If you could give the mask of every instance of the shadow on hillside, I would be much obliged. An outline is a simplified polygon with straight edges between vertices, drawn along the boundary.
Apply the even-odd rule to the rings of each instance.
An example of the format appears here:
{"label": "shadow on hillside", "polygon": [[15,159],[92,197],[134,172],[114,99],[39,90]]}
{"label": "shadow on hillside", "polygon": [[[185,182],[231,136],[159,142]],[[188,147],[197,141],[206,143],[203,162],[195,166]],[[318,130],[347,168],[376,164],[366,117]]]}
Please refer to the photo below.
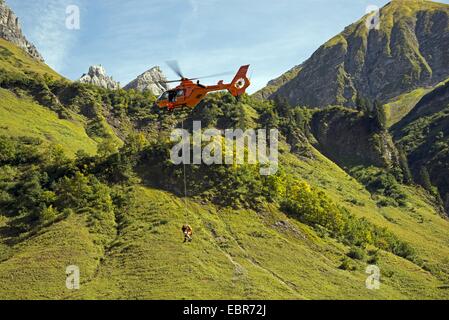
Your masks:
{"label": "shadow on hillside", "polygon": [[25,233],[29,231],[30,227],[30,218],[26,216],[24,217],[18,217],[7,222],[8,223],[0,228],[0,238],[2,241],[4,243],[11,246],[17,244],[25,239],[21,236]]}

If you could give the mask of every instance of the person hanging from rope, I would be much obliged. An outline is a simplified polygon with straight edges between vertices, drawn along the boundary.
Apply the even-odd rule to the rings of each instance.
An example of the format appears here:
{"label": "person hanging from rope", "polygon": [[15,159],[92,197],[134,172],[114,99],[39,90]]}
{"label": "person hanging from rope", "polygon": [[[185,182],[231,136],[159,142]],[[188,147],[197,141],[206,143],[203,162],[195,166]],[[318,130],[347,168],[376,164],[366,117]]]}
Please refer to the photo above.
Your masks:
{"label": "person hanging from rope", "polygon": [[184,243],[188,241],[189,242],[193,241],[192,240],[192,236],[193,232],[192,228],[188,225],[183,225],[182,230],[182,231],[184,235]]}

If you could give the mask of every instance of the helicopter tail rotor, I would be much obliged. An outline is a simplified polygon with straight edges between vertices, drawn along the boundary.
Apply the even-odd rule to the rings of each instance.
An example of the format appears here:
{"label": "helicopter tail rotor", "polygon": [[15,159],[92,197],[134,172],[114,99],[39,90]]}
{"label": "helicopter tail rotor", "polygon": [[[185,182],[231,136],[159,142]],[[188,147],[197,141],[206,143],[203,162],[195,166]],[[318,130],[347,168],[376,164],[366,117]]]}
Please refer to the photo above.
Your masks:
{"label": "helicopter tail rotor", "polygon": [[232,95],[236,97],[240,96],[246,92],[246,90],[250,85],[251,84],[249,79],[247,75],[249,69],[249,65],[245,65],[240,68],[233,80],[229,89],[229,91]]}

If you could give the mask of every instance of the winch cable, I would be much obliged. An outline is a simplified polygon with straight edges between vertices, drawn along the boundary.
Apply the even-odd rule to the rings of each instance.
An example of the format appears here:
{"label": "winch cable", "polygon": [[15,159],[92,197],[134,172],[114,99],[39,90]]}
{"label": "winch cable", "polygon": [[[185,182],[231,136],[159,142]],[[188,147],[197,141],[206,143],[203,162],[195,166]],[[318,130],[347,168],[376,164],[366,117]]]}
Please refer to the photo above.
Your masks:
{"label": "winch cable", "polygon": [[[188,215],[187,202],[187,190],[186,171],[186,163],[185,159],[186,159],[185,155],[183,154],[183,171],[184,189],[184,213],[187,222],[187,219]],[[184,118],[182,121],[182,131],[184,134]],[[188,225],[188,224],[186,221],[186,225]]]}

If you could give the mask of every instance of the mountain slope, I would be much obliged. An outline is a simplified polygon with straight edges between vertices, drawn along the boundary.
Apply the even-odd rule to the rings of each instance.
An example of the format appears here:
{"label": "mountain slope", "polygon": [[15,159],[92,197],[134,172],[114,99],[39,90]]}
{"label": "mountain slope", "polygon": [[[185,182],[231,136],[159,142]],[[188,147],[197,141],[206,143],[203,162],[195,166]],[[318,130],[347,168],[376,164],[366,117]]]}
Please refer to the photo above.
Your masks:
{"label": "mountain slope", "polygon": [[[275,299],[314,299],[318,298],[385,299],[446,298],[444,287],[447,267],[447,232],[448,222],[440,218],[422,196],[411,188],[407,191],[413,211],[396,208],[378,208],[364,188],[330,162],[317,154],[318,160],[308,163],[289,156],[284,161],[311,183],[322,185],[333,198],[344,202],[353,197],[364,206],[347,204],[349,209],[377,224],[385,225],[413,245],[425,262],[424,269],[409,261],[381,250],[376,261],[382,271],[382,290],[370,291],[365,288],[367,258],[350,262],[354,270],[343,270],[339,268],[349,248],[326,236],[318,236],[314,230],[281,212],[272,205],[257,211],[222,208],[188,199],[185,207],[183,199],[159,190],[137,187],[130,196],[131,202],[127,209],[116,213],[117,235],[104,247],[97,242],[87,222],[90,213],[78,213],[44,228],[17,244],[11,245],[4,227],[15,223],[13,218],[1,218],[1,242],[8,249],[1,255],[0,272],[1,283],[0,298],[38,298],[51,299],[59,298],[132,299]],[[65,290],[65,267],[76,263],[81,269],[81,289],[76,291]],[[191,244],[183,245],[179,226],[187,222],[194,226],[195,238]]]}
{"label": "mountain slope", "polygon": [[9,72],[13,72],[23,74],[26,72],[34,72],[43,75],[47,74],[52,77],[59,79],[62,77],[45,64],[34,59],[25,52],[20,48],[9,42],[3,39],[0,39],[0,70],[4,70]]}
{"label": "mountain slope", "polygon": [[[384,290],[374,293],[363,289],[365,277],[362,263],[355,272],[347,272],[338,269],[341,259],[339,246],[331,241],[319,241],[308,229],[273,209],[260,214],[250,211],[221,210],[212,206],[203,206],[189,202],[187,218],[183,212],[183,203],[178,198],[153,190],[138,190],[144,205],[123,232],[121,243],[114,247],[102,264],[97,277],[85,285],[84,289],[75,295],[79,297],[109,298],[184,299],[271,299],[275,298],[292,299],[331,298],[339,297],[371,299],[385,297],[405,298],[408,294],[401,293],[397,285],[402,282],[419,284],[413,294],[438,297],[438,281],[424,272],[420,272],[410,263],[400,261],[387,254],[381,257],[385,264],[399,265],[397,271],[385,283]],[[178,229],[186,219],[196,227],[195,243],[182,247]],[[426,294],[419,289],[420,285],[435,288]]]}
{"label": "mountain slope", "polygon": [[310,122],[310,129],[316,142],[316,146],[321,152],[340,166],[344,168],[349,168],[357,166],[374,166],[384,168],[391,168],[398,164],[398,153],[390,135],[387,131],[382,129],[367,113],[360,113],[351,109],[335,108],[321,110],[315,113]]}
{"label": "mountain slope", "polygon": [[398,144],[407,152],[410,166],[415,175],[417,181],[430,190],[432,185],[436,186],[441,197],[445,205],[446,212],[449,212],[449,182],[448,178],[449,148],[449,120],[448,116],[449,110],[449,80],[437,87],[422,98],[410,113],[394,126],[392,128],[393,135]]}
{"label": "mountain slope", "polygon": [[281,87],[288,82],[295,78],[301,70],[302,69],[302,65],[298,65],[300,66],[296,66],[288,71],[284,74],[279,77],[268,82],[267,86],[265,87],[253,94],[254,97],[261,99],[268,99]]}
{"label": "mountain slope", "polygon": [[38,104],[29,97],[18,97],[9,91],[0,88],[0,135],[5,135],[18,137],[25,136],[39,138],[59,145],[64,149],[67,154],[73,155],[79,150],[83,150],[90,154],[95,154],[97,149],[97,143],[88,136],[85,130],[84,125],[81,119],[70,121],[58,118],[57,114]]}
{"label": "mountain slope", "polygon": [[[69,154],[73,156],[78,150],[83,150],[91,154],[96,153],[96,147],[97,143],[89,137],[85,130],[85,125],[84,120],[72,113],[74,118],[70,120],[66,119],[62,119],[53,111],[36,101],[32,95],[24,90],[17,90],[14,93],[1,87],[0,90],[0,113],[1,117],[0,134],[11,136],[26,136],[43,139],[51,143],[58,143]],[[20,48],[7,41],[0,39],[0,87],[6,86],[9,78],[28,77],[37,75],[50,79],[58,81],[63,79],[59,74],[43,63],[35,59],[30,56]]]}
{"label": "mountain slope", "polygon": [[387,126],[390,127],[397,123],[411,111],[424,95],[431,91],[433,87],[428,88],[419,88],[414,90],[410,92],[405,93],[397,97],[390,99],[384,106],[388,121]]}
{"label": "mountain slope", "polygon": [[449,68],[446,62],[449,57],[449,34],[448,30],[449,20],[449,6],[429,1],[411,0],[394,0],[381,9],[379,29],[369,30],[366,25],[368,15],[349,27],[323,45],[303,64],[300,72],[290,81],[283,83],[271,94],[269,98],[280,97],[286,98],[291,104],[315,107],[324,107],[330,105],[342,105],[354,107],[358,98],[373,102],[377,100],[385,104],[391,99],[420,87],[433,86],[449,76]]}

